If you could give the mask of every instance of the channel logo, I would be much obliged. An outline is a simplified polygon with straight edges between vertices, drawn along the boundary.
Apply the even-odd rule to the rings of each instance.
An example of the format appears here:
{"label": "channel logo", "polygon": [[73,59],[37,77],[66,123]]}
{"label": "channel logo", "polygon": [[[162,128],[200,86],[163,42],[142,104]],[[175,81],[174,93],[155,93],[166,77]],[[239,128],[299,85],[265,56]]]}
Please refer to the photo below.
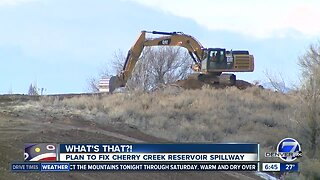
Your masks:
{"label": "channel logo", "polygon": [[291,162],[302,156],[301,146],[300,145],[298,141],[292,138],[285,138],[280,141],[277,146],[277,152],[271,152],[265,153],[265,157],[278,157],[282,160],[286,162]]}
{"label": "channel logo", "polygon": [[56,161],[57,159],[57,144],[47,143],[35,143],[31,144],[25,144],[24,153],[24,161]]}

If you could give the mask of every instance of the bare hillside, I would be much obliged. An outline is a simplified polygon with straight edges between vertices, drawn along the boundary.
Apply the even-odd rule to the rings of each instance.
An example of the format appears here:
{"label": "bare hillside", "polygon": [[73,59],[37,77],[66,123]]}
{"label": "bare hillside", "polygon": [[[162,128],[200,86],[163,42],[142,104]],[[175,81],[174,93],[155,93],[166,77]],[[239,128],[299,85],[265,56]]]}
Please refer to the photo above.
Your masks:
{"label": "bare hillside", "polygon": [[138,179],[148,178],[157,179],[246,179],[250,178],[259,179],[255,174],[230,173],[132,173],[109,173],[35,174],[13,174],[8,171],[9,163],[13,161],[21,161],[23,156],[22,147],[25,142],[55,142],[59,143],[78,142],[88,143],[129,142],[210,142],[214,143],[225,142],[260,142],[263,151],[273,151],[277,143],[286,136],[295,137],[295,131],[297,123],[295,115],[296,99],[294,95],[277,93],[253,87],[243,90],[235,88],[218,89],[204,88],[200,90],[184,90],[172,87],[149,93],[135,92],[127,93],[79,96],[33,96],[35,97],[17,95],[5,96],[0,96],[0,140],[2,145],[0,149],[0,161],[1,179],[99,179],[106,177],[113,179],[133,178]]}

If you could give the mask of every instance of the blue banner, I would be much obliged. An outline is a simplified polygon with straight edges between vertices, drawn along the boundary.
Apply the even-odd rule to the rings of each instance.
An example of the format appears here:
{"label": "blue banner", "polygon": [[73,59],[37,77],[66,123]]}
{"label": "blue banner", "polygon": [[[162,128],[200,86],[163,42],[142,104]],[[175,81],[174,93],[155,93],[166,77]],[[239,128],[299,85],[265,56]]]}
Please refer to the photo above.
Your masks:
{"label": "blue banner", "polygon": [[61,172],[70,171],[70,167],[69,163],[41,163],[41,169],[39,169],[43,172]]}
{"label": "blue banner", "polygon": [[298,172],[299,166],[298,168],[298,163],[281,163],[280,166],[280,171],[285,172],[283,171],[292,172]]}
{"label": "blue banner", "polygon": [[60,153],[112,153],[116,152],[125,153],[258,153],[259,144],[60,144]]}

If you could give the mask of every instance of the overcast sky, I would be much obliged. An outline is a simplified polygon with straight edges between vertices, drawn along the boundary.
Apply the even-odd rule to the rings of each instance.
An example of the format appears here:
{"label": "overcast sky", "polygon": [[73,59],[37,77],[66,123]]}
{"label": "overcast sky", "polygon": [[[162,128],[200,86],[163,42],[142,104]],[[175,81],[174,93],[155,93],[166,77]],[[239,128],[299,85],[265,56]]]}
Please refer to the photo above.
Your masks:
{"label": "overcast sky", "polygon": [[114,52],[120,49],[125,52],[131,47],[141,30],[176,31],[181,31],[195,37],[206,47],[223,47],[229,49],[248,49],[255,57],[256,72],[250,73],[237,73],[238,78],[250,81],[258,80],[264,82],[266,78],[263,72],[268,71],[276,74],[281,73],[289,86],[299,81],[299,68],[297,64],[297,58],[303,53],[310,43],[318,42],[320,32],[320,2],[315,0],[284,0],[280,1],[272,0],[267,1],[233,0],[130,0],[114,1],[92,0],[88,1],[82,0],[0,0],[0,93],[27,93],[30,83],[36,82],[39,88],[47,88],[46,94],[59,93],[72,93],[85,92],[87,87],[86,80],[92,76],[97,76],[101,68],[109,65]]}

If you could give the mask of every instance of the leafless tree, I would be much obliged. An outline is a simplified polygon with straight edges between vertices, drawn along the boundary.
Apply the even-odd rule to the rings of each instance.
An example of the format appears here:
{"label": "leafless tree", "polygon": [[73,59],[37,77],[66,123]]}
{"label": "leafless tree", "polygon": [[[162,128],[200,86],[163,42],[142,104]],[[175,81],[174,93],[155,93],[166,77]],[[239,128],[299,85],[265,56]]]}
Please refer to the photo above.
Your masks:
{"label": "leafless tree", "polygon": [[[146,47],[143,52],[137,63],[130,79],[127,83],[127,88],[131,90],[141,90],[146,91],[151,90],[158,87],[159,85],[172,83],[180,79],[184,79],[192,72],[190,67],[192,63],[192,60],[189,54],[178,47]],[[122,70],[124,62],[126,58],[123,52],[117,51],[114,55],[113,63],[113,67],[118,73]]]}
{"label": "leafless tree", "polygon": [[113,53],[112,66],[112,67],[117,74],[118,74],[122,71],[125,60],[127,55],[124,52],[119,49]]}
{"label": "leafless tree", "polygon": [[299,58],[299,64],[301,68],[302,72],[302,85],[301,90],[302,94],[301,99],[302,103],[301,104],[301,119],[302,123],[301,124],[302,134],[307,140],[306,142],[309,146],[310,151],[309,156],[314,159],[319,149],[320,139],[320,41],[316,44],[312,44],[307,50],[304,55]]}
{"label": "leafless tree", "polygon": [[267,70],[264,73],[272,87],[273,87],[275,91],[279,92],[284,93],[287,91],[286,84],[284,80],[283,75],[280,73],[273,73]]}
{"label": "leafless tree", "polygon": [[89,92],[98,92],[99,90],[99,79],[95,77],[91,77],[87,79],[87,88]]}
{"label": "leafless tree", "polygon": [[31,83],[28,90],[28,95],[39,95],[37,88],[37,86],[38,85],[34,84]]}
{"label": "leafless tree", "polygon": [[165,47],[157,50],[153,50],[148,58],[152,67],[150,70],[153,75],[155,79],[155,84],[165,84],[174,82],[178,80],[179,79],[184,79],[191,72],[190,68],[192,61],[189,54],[187,53],[181,53],[181,52],[180,48],[173,48]]}
{"label": "leafless tree", "polygon": [[[189,54],[178,47],[145,47],[142,54],[137,63],[130,79],[127,83],[126,87],[130,90],[141,90],[146,91],[151,90],[158,87],[159,85],[172,83],[180,79],[185,79],[192,71],[190,67],[193,62]],[[118,73],[122,70],[126,57],[125,52],[118,50],[114,52],[112,63],[112,67],[114,72]],[[110,68],[105,68],[101,70],[100,69],[99,78],[92,77],[87,80],[88,84],[88,88],[90,92],[97,92],[99,89],[98,85],[99,83],[99,79],[103,76],[110,77]],[[108,66],[105,67],[110,67],[110,65]]]}
{"label": "leafless tree", "polygon": [[87,81],[87,91],[90,92],[98,92],[99,90],[99,82],[102,77],[110,77],[111,75],[109,66],[106,64],[101,67],[103,68],[100,68],[99,72],[97,77],[93,76],[88,78]]}

